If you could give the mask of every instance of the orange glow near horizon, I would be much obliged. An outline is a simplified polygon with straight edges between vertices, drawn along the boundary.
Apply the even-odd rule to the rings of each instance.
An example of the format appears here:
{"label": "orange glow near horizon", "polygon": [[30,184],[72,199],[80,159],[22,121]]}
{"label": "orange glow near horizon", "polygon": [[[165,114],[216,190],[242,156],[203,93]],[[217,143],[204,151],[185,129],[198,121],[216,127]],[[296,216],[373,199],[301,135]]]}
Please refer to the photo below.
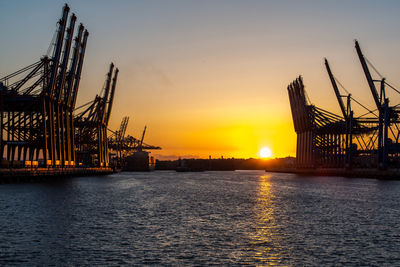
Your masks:
{"label": "orange glow near horizon", "polygon": [[279,157],[294,156],[294,151],[296,138],[291,121],[286,121],[266,116],[256,118],[249,114],[249,120],[237,118],[234,114],[226,114],[226,118],[217,118],[218,113],[213,116],[210,114],[207,118],[208,122],[203,122],[203,117],[196,123],[190,120],[182,122],[179,128],[173,125],[166,131],[162,133],[156,132],[152,132],[149,136],[149,140],[162,140],[156,144],[162,146],[164,150],[152,152],[158,159],[179,157],[194,158],[219,158],[222,156],[225,158],[260,158],[260,148],[266,147],[275,152],[270,156]]}

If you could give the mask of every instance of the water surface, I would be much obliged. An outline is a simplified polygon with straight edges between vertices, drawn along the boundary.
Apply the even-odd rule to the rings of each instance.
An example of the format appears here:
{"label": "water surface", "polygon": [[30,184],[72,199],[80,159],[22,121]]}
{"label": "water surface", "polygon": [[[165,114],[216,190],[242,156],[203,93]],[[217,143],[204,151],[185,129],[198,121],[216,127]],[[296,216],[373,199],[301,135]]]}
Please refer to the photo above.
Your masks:
{"label": "water surface", "polygon": [[400,182],[369,179],[351,179],[336,177],[301,177],[291,174],[268,173],[257,171],[237,171],[233,172],[178,173],[174,172],[124,173],[101,177],[87,177],[67,179],[52,183],[0,185],[0,265],[66,265],[79,266],[108,265],[112,266],[129,265],[249,265],[320,266],[335,265],[358,266],[362,265],[389,266],[400,265],[400,200]]}

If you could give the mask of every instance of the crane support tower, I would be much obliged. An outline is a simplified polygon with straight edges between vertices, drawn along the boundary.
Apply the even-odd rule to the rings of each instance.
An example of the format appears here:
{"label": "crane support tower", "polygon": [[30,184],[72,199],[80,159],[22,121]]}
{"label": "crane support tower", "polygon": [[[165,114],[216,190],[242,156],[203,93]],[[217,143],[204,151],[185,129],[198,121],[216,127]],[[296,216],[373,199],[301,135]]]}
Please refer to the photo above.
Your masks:
{"label": "crane support tower", "polygon": [[109,151],[107,133],[108,124],[111,114],[111,113],[119,69],[117,67],[114,71],[114,64],[111,62],[106,78],[105,84],[101,95],[96,95],[94,100],[84,105],[87,106],[84,110],[76,114],[74,118],[74,124],[77,135],[76,136],[76,148],[78,160],[82,165],[86,166],[109,167]]}
{"label": "crane support tower", "polygon": [[77,28],[77,32],[74,38],[76,19],[75,14],[69,15],[70,7],[66,4],[63,8],[61,17],[58,23],[55,41],[49,54],[42,57],[39,61],[19,70],[0,79],[0,152],[2,156],[2,167],[21,167],[21,165],[40,165],[48,167],[74,167],[76,163],[74,145],[74,139],[75,133],[72,120],[84,59],[86,45],[89,33],[81,23]]}
{"label": "crane support tower", "polygon": [[66,3],[62,10],[61,17],[58,21],[54,39],[47,54],[34,63],[15,72],[0,78],[0,150],[1,156],[0,183],[9,181],[13,182],[27,178],[29,182],[34,177],[50,177],[68,175],[108,174],[114,171],[109,167],[109,147],[107,135],[107,128],[111,115],[118,74],[118,69],[111,63],[102,94],[83,107],[76,108],[77,99],[89,33],[82,24],[77,25],[77,18],[74,14],[70,14],[70,8]]}
{"label": "crane support tower", "polygon": [[[365,57],[361,50],[359,43],[355,40],[355,48],[376,108],[375,110],[371,110],[354,98],[334,76],[327,59],[325,59],[325,66],[337,99],[341,113],[337,115],[322,109],[310,103],[307,97],[302,77],[298,78],[288,86],[288,92],[294,127],[297,134],[296,161],[297,168],[367,168],[376,168],[383,169],[400,167],[400,135],[399,104],[391,105],[385,88],[389,88],[396,94],[400,94],[400,91],[386,81]],[[355,115],[352,105],[356,104],[367,111],[360,115]],[[375,71],[380,79],[374,79],[370,71],[370,65]],[[342,88],[348,94],[342,94],[339,89],[338,83]],[[379,92],[375,85],[379,83]]]}

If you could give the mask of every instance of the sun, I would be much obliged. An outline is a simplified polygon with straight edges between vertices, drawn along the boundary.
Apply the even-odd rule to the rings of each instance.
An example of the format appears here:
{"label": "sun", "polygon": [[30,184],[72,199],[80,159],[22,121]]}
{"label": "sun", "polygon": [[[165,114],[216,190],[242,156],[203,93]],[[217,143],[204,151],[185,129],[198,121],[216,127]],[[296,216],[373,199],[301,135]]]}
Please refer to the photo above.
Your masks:
{"label": "sun", "polygon": [[259,154],[260,158],[270,158],[272,156],[272,152],[270,148],[266,147],[264,147],[260,149]]}

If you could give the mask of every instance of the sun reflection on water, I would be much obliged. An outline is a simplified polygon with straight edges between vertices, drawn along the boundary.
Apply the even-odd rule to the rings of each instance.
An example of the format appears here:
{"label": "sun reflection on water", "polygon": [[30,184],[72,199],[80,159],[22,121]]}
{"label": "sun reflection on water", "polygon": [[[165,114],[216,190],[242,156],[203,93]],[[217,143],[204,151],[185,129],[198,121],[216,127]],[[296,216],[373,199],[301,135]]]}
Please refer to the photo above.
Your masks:
{"label": "sun reflection on water", "polygon": [[282,256],[283,251],[281,251],[282,247],[281,243],[282,239],[279,232],[279,225],[277,221],[276,215],[278,207],[275,198],[271,181],[271,175],[266,174],[259,177],[259,185],[257,197],[257,203],[255,207],[255,230],[251,237],[252,255],[252,259],[259,263],[271,265],[277,265],[282,263]]}

